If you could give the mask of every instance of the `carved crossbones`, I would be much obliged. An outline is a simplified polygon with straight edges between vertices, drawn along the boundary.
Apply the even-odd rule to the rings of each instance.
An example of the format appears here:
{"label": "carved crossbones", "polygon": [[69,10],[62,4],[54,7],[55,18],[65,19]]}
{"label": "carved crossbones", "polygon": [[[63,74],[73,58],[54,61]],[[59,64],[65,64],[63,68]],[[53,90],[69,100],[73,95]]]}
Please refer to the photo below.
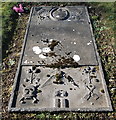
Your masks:
{"label": "carved crossbones", "polygon": [[89,87],[87,84],[86,87],[88,88],[89,92],[87,95],[86,94],[84,98],[88,100],[87,101],[92,97],[96,96],[96,100],[100,98],[99,97],[95,92],[94,94],[94,91],[96,87],[90,84]]}

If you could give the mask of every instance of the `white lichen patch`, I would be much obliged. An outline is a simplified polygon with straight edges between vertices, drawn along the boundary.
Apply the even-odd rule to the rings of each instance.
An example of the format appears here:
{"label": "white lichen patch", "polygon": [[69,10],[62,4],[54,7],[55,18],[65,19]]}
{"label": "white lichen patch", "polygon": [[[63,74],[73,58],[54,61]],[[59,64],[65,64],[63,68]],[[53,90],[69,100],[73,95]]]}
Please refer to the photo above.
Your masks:
{"label": "white lichen patch", "polygon": [[78,55],[74,55],[73,58],[77,63],[80,59],[80,56]]}
{"label": "white lichen patch", "polygon": [[45,57],[42,53],[41,55],[40,53],[39,58],[44,59],[46,59],[46,55]]}
{"label": "white lichen patch", "polygon": [[48,47],[46,47],[41,50],[45,53],[48,53],[52,50]]}
{"label": "white lichen patch", "polygon": [[93,42],[91,41],[90,41],[86,44],[89,45]]}
{"label": "white lichen patch", "polygon": [[28,63],[26,59],[24,62],[26,65]]}
{"label": "white lichen patch", "polygon": [[35,46],[32,48],[34,53],[37,54],[39,54],[43,51],[37,46]]}
{"label": "white lichen patch", "polygon": [[53,40],[54,39],[50,39],[49,42],[52,42]]}
{"label": "white lichen patch", "polygon": [[33,63],[33,61],[30,61],[30,63]]}

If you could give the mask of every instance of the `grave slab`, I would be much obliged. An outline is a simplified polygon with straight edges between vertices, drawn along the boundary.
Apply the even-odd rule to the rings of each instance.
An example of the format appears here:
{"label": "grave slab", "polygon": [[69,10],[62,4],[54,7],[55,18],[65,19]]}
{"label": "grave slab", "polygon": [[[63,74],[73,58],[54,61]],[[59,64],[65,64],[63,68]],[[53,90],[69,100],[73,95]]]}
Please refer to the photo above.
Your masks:
{"label": "grave slab", "polygon": [[52,111],[112,111],[112,107],[104,77],[99,56],[97,52],[95,41],[93,36],[92,29],[88,14],[87,8],[84,6],[75,6],[59,7],[43,6],[41,7],[36,7],[32,8],[23,46],[22,53],[19,64],[15,79],[13,90],[9,104],[8,108],[10,112],[23,112]]}
{"label": "grave slab", "polygon": [[[96,65],[98,64],[96,56],[96,52],[94,48],[93,39],[93,37],[91,33],[90,24],[86,11],[85,7],[79,7],[69,6],[71,7],[60,8],[64,10],[62,12],[59,8],[45,7],[35,8],[33,11],[32,17],[30,25],[29,32],[27,38],[28,39],[26,45],[24,53],[23,61],[22,65],[33,65],[37,64],[41,65],[52,64],[58,62],[56,61],[63,58],[61,57],[67,58],[65,59],[71,58],[75,55],[79,55],[80,59],[81,60],[77,62],[81,65]],[[38,48],[38,53],[33,51],[34,47]],[[61,21],[60,18],[54,18],[60,16],[61,12],[64,15],[62,15]],[[50,52],[45,50],[45,52],[44,49],[50,49]],[[46,59],[43,58],[45,57]]]}

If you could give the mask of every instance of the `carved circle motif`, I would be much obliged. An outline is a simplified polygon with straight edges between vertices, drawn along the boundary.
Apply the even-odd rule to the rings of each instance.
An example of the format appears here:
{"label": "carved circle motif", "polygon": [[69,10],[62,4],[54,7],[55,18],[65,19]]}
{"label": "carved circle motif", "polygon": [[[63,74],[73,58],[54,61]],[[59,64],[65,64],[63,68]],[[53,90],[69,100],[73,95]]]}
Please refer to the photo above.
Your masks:
{"label": "carved circle motif", "polygon": [[51,10],[50,14],[50,18],[55,21],[61,20],[65,20],[68,19],[69,15],[69,11],[65,8],[55,8]]}

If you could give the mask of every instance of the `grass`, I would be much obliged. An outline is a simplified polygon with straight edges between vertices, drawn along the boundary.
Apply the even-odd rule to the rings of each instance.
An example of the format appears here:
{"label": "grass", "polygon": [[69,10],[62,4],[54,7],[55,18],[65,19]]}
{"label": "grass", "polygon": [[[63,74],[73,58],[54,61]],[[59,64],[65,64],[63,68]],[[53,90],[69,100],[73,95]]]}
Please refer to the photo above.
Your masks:
{"label": "grass", "polygon": [[[15,50],[17,55],[20,52],[21,48],[19,47],[19,50],[17,50],[18,48],[14,49],[12,44],[10,44],[10,41],[12,41],[19,46],[21,46],[18,41],[23,40],[24,32],[17,32],[18,29],[25,29],[25,27],[21,27],[27,24],[22,22],[26,16],[23,15],[22,18],[16,19],[19,17],[14,18],[14,14],[16,14],[11,10],[12,6],[16,3],[3,3],[3,7],[5,11],[3,13],[3,21],[4,19],[3,28],[3,34],[4,38],[3,41],[4,45],[8,47],[9,53],[8,51],[7,55],[5,51],[8,49],[4,49],[5,56],[7,56],[3,62],[7,65],[6,66],[5,68],[6,72],[4,74],[4,85],[5,85],[3,92],[3,97],[8,98],[3,102],[4,108],[3,118],[4,120],[17,119],[29,119],[36,120],[34,119],[41,120],[49,119],[52,120],[58,120],[62,119],[69,120],[73,119],[82,120],[114,120],[115,114],[116,113],[112,112],[102,113],[104,112],[98,113],[99,112],[91,113],[68,112],[56,113],[45,112],[39,113],[18,113],[9,113],[7,112],[7,108],[8,100],[10,92],[7,93],[8,90],[5,88],[7,84],[5,84],[9,79],[8,78],[10,77],[10,80],[13,79],[13,75],[15,74],[19,57],[15,60],[16,64],[14,67],[14,58],[16,58],[16,56],[14,56],[13,60],[9,61],[9,59],[12,58],[12,55]],[[116,11],[114,7],[115,3],[105,3],[99,2],[101,3],[25,3],[24,2],[25,6],[29,6],[29,9],[31,6],[42,5],[54,5],[58,6],[62,4],[63,5],[84,5],[88,6],[89,10],[90,17],[91,19],[95,37],[97,46],[98,47],[98,51],[101,57],[103,67],[105,75],[105,77],[113,105],[114,109],[115,108],[114,104],[116,104],[115,92],[111,89],[115,86],[114,78],[115,80],[115,54],[114,56],[116,43],[115,42],[115,37],[114,33],[116,33],[115,18],[115,13]],[[8,66],[8,69],[10,65],[10,73],[9,71],[7,73],[7,68]],[[11,90],[12,83],[9,87],[8,85],[7,88]],[[11,39],[10,40],[8,33],[13,33],[9,35]],[[11,77],[9,73],[12,75]],[[6,97],[6,93],[8,94]]]}
{"label": "grass", "polygon": [[7,48],[8,50],[8,45],[9,45],[12,39],[13,34],[16,27],[18,15],[12,10],[12,7],[17,3],[13,2],[11,3],[7,2],[6,3],[2,3],[2,9],[1,7],[2,11],[2,48],[3,48],[2,52],[3,58],[7,55],[6,52]]}
{"label": "grass", "polygon": [[[115,75],[111,72],[109,71],[115,71],[110,69],[114,69],[114,65],[115,59],[114,61],[115,57],[114,59],[115,54],[114,56],[115,50],[115,38],[114,34],[116,30],[115,26],[114,11],[115,13],[114,4],[112,3],[103,3],[105,4],[101,3],[103,4],[98,4],[99,12],[102,8],[102,15],[103,14],[99,20],[98,18],[96,19],[92,18],[94,16],[91,16],[91,18],[93,24],[94,30],[94,34],[96,41],[98,47],[99,53],[102,59],[103,67],[107,68],[105,69],[108,77],[108,79],[112,76],[113,76]],[[97,16],[101,16],[99,14],[101,14],[100,12]]]}

